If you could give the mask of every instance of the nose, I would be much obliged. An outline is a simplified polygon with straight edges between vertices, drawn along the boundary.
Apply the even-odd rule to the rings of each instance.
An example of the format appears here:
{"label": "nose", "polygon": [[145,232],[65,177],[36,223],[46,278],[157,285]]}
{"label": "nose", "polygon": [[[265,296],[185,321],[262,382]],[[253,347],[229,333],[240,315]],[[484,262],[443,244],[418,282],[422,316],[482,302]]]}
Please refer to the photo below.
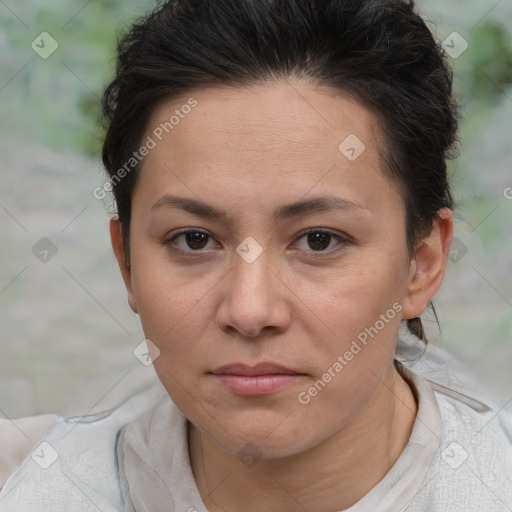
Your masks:
{"label": "nose", "polygon": [[277,333],[286,330],[289,325],[291,317],[289,299],[292,294],[288,288],[282,282],[278,272],[271,267],[275,267],[269,259],[269,251],[264,250],[256,260],[249,263],[237,254],[235,255],[233,265],[224,282],[222,291],[223,297],[217,313],[217,325],[223,330],[232,334],[237,331],[241,336],[252,339]]}

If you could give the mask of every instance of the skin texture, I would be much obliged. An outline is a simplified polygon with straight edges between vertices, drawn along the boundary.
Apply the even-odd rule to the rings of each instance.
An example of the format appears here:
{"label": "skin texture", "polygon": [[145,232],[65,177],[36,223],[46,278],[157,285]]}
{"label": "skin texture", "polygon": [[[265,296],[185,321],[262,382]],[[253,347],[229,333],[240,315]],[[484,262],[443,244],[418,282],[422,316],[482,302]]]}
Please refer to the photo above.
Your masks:
{"label": "skin texture", "polygon": [[[190,421],[189,450],[193,472],[203,500],[210,511],[336,511],[354,504],[383,478],[407,445],[417,411],[414,394],[392,364],[400,320],[419,316],[441,284],[454,223],[449,209],[442,209],[431,233],[410,257],[406,247],[404,206],[399,186],[384,173],[380,156],[384,141],[375,117],[359,103],[332,90],[308,83],[282,81],[244,88],[214,88],[193,92],[198,105],[144,158],[133,197],[130,233],[131,268],[124,262],[119,222],[111,219],[111,240],[128,292],[129,304],[140,316],[145,335],[161,350],[154,362],[155,371],[175,403]],[[303,374],[283,389],[266,396],[239,396],[226,389],[211,372],[224,364],[240,362],[251,365],[264,361],[281,364]],[[308,390],[350,347],[353,340],[396,304],[401,309],[308,404],[299,403],[298,394]],[[357,204],[359,208],[324,211],[274,221],[273,212],[285,204],[325,195],[334,195]],[[166,193],[206,202],[228,214],[225,220],[204,218],[170,205],[150,209]],[[153,113],[144,139],[190,96],[161,103]],[[349,134],[356,134],[366,149],[352,162],[338,148]],[[263,250],[255,260],[248,264],[235,250],[250,235]],[[185,236],[169,241],[182,228],[196,228],[210,237],[188,240]],[[334,234],[316,242],[302,233],[312,228]],[[244,464],[238,453],[253,455],[252,464]]]}

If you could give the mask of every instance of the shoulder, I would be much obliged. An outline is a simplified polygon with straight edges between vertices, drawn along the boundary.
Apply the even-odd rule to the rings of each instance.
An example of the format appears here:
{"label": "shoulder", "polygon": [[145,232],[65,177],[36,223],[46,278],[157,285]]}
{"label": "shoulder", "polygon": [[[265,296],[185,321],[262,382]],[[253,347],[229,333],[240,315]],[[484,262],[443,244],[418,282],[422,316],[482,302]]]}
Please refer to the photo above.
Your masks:
{"label": "shoulder", "polygon": [[446,511],[484,512],[490,510],[494,512],[505,512],[512,503],[512,455],[511,432],[504,424],[512,425],[512,418],[503,410],[490,406],[486,410],[477,405],[473,407],[467,403],[468,398],[465,394],[459,398],[436,391],[434,386],[434,394],[438,403],[442,422],[441,442],[440,447],[424,480],[423,485],[416,497],[410,511],[423,510],[434,505],[441,506]]}
{"label": "shoulder", "polygon": [[45,503],[45,510],[54,510],[65,505],[67,510],[90,510],[93,504],[105,512],[113,512],[123,508],[119,478],[118,457],[118,440],[123,427],[145,411],[162,393],[163,388],[159,382],[145,388],[110,410],[93,415],[57,417],[51,424],[49,429],[28,449],[30,453],[24,459],[18,469],[8,477],[4,487],[0,492],[2,511],[25,512],[42,510],[40,504]]}
{"label": "shoulder", "polygon": [[437,404],[441,420],[441,433],[440,446],[417,494],[407,511],[414,512],[440,508],[447,512],[463,510],[467,512],[482,512],[490,510],[494,512],[505,512],[512,503],[512,411],[505,399],[501,399],[468,367],[442,346],[428,346],[422,357],[407,365],[431,387]]}
{"label": "shoulder", "polygon": [[21,464],[35,446],[39,440],[47,430],[59,417],[54,414],[45,414],[21,418],[15,420],[5,419],[0,419],[0,489],[3,487],[8,478]]}

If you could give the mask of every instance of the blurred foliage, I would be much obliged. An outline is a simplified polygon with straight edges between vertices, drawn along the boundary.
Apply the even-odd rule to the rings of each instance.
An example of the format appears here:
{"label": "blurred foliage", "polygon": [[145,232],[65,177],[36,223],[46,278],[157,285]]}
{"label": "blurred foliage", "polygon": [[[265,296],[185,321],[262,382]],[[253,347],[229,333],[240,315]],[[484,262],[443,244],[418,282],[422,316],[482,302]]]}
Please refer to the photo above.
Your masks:
{"label": "blurred foliage", "polygon": [[512,34],[505,27],[494,22],[486,22],[478,25],[472,32],[472,60],[473,64],[470,91],[472,95],[495,103],[497,99],[504,89],[512,84]]}
{"label": "blurred foliage", "polygon": [[[95,158],[99,156],[103,131],[99,121],[101,112],[100,97],[113,71],[117,36],[134,19],[152,7],[153,2],[130,0],[57,1],[31,0],[10,3],[8,8],[0,4],[0,43],[3,53],[0,64],[0,103],[4,115],[11,104],[14,124],[11,136],[28,136],[58,150],[72,150]],[[31,48],[31,42],[42,32],[48,32],[59,44],[58,50],[47,59],[41,59]],[[14,85],[7,82],[19,72]],[[6,129],[5,119],[0,128],[3,133]],[[30,125],[30,133],[26,133],[26,126]]]}

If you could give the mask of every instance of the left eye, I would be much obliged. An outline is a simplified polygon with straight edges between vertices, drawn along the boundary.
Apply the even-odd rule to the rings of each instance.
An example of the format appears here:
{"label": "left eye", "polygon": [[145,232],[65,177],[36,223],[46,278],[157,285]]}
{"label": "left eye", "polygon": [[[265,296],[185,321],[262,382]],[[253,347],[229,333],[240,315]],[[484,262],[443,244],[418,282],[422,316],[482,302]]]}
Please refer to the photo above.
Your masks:
{"label": "left eye", "polygon": [[[172,243],[182,250],[188,252],[198,252],[202,249],[205,249],[211,236],[201,231],[193,230],[178,232],[164,244],[169,245]],[[310,249],[316,252],[325,252],[329,247],[334,239],[338,240],[338,243],[342,243],[345,239],[341,236],[328,231],[316,229],[303,233],[298,240],[305,239]],[[187,247],[181,247],[175,242],[183,236]]]}
{"label": "left eye", "polygon": [[344,241],[343,237],[335,234],[328,231],[320,230],[310,230],[302,235],[299,240],[306,237],[306,242],[311,249],[315,252],[325,251],[329,246],[333,239],[337,239],[340,243]]}

